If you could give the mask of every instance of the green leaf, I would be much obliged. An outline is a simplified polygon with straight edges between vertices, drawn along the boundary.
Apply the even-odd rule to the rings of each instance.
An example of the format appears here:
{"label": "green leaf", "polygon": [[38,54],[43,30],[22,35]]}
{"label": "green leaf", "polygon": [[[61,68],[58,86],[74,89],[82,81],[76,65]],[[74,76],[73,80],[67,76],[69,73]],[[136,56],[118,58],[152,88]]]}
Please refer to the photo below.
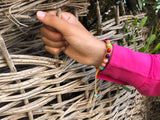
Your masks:
{"label": "green leaf", "polygon": [[136,18],[132,23],[132,25],[138,26],[137,25],[138,18],[136,16]]}
{"label": "green leaf", "polygon": [[156,3],[153,7],[153,9],[160,9],[160,3]]}
{"label": "green leaf", "polygon": [[124,85],[120,85],[122,88],[129,92],[131,92],[131,90],[127,87]]}
{"label": "green leaf", "polygon": [[154,34],[153,33],[148,41],[149,46],[156,38],[156,35]]}
{"label": "green leaf", "polygon": [[126,21],[128,25],[129,23],[129,17],[127,17],[127,21]]}
{"label": "green leaf", "polygon": [[160,32],[157,36],[158,38],[160,36]]}
{"label": "green leaf", "polygon": [[152,35],[148,38],[147,42],[147,46],[146,44],[144,52],[146,53],[149,49],[150,44],[156,39],[156,35],[154,34],[150,34]]}
{"label": "green leaf", "polygon": [[125,24],[121,30],[124,34],[127,30],[127,29]]}
{"label": "green leaf", "polygon": [[116,93],[119,94],[120,92],[119,85],[118,85]]}
{"label": "green leaf", "polygon": [[136,43],[135,36],[133,33],[132,37],[134,46],[135,51],[137,51]]}
{"label": "green leaf", "polygon": [[143,27],[146,22],[148,18],[146,17],[144,17],[140,22],[139,27]]}
{"label": "green leaf", "polygon": [[158,43],[155,48],[151,51],[149,52],[150,54],[154,53],[158,50],[160,49],[160,43]]}
{"label": "green leaf", "polygon": [[144,52],[145,50],[144,46],[143,48],[142,46],[139,50],[139,52]]}
{"label": "green leaf", "polygon": [[143,6],[142,0],[138,0],[138,4],[140,8],[141,11]]}

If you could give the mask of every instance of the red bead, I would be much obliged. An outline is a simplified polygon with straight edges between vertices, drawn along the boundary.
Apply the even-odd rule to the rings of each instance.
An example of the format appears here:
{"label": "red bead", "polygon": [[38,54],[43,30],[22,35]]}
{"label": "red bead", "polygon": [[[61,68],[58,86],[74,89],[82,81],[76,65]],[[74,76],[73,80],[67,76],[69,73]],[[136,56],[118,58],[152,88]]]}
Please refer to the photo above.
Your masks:
{"label": "red bead", "polygon": [[111,52],[111,48],[108,48],[107,51],[109,54]]}

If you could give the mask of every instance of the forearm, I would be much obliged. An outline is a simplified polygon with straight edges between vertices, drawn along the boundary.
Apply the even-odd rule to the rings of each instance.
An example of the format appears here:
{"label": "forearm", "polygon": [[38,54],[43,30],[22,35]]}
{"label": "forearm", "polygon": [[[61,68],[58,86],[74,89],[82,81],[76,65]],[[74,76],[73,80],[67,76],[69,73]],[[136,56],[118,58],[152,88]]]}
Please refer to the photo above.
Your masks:
{"label": "forearm", "polygon": [[97,78],[109,81],[120,84],[129,85],[133,86],[142,94],[149,96],[156,96],[160,95],[160,89],[158,92],[158,88],[160,88],[160,59],[160,55],[153,55],[137,52],[132,51],[127,48],[122,47],[115,45],[113,45],[112,57],[111,58],[109,63],[106,68],[102,71],[99,72]]}

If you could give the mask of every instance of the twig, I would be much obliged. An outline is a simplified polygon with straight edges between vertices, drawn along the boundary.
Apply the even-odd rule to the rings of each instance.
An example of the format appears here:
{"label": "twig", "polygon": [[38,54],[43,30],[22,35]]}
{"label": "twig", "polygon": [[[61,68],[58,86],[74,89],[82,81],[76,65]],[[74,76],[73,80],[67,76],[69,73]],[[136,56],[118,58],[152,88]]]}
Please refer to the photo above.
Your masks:
{"label": "twig", "polygon": [[97,31],[99,36],[100,35],[102,34],[101,24],[102,22],[102,18],[99,5],[99,1],[97,0],[97,12],[98,22],[97,20],[98,29]]}
{"label": "twig", "polygon": [[[60,19],[61,17],[61,12],[62,14],[61,9],[60,7],[57,11],[57,14],[56,14]],[[58,93],[57,98],[58,103],[61,103],[62,102],[62,98],[60,94],[59,95]],[[59,55],[56,55],[55,58],[59,59]],[[56,84],[56,87],[60,87],[60,84]],[[59,67],[57,63],[56,67]]]}
{"label": "twig", "polygon": [[[120,24],[119,19],[119,6],[117,5],[118,6],[114,6],[115,16],[115,20],[117,25],[119,25]],[[118,35],[120,32],[120,30],[117,30]]]}
{"label": "twig", "polygon": [[120,6],[122,10],[122,15],[126,15],[126,10],[125,12],[124,4],[122,0],[120,0]]}

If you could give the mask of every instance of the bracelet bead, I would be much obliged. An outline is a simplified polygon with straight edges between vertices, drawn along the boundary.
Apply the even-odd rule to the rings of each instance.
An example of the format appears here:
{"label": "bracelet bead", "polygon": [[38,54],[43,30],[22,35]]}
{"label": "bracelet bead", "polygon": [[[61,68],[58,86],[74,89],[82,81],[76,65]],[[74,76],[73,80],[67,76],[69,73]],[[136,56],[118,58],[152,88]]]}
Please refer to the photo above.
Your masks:
{"label": "bracelet bead", "polygon": [[107,53],[110,53],[111,52],[111,48],[108,48],[107,51]]}
{"label": "bracelet bead", "polygon": [[103,61],[104,63],[108,63],[108,59],[105,58]]}
{"label": "bracelet bead", "polygon": [[99,65],[99,69],[102,70],[105,68],[101,66],[100,67]]}
{"label": "bracelet bead", "polygon": [[102,63],[101,66],[104,67],[106,66],[106,63]]}
{"label": "bracelet bead", "polygon": [[107,43],[106,45],[109,49],[110,48],[112,47],[111,43]]}
{"label": "bracelet bead", "polygon": [[110,58],[110,55],[108,54],[106,54],[106,58]]}
{"label": "bracelet bead", "polygon": [[97,93],[96,95],[95,93],[94,97],[98,97]]}

